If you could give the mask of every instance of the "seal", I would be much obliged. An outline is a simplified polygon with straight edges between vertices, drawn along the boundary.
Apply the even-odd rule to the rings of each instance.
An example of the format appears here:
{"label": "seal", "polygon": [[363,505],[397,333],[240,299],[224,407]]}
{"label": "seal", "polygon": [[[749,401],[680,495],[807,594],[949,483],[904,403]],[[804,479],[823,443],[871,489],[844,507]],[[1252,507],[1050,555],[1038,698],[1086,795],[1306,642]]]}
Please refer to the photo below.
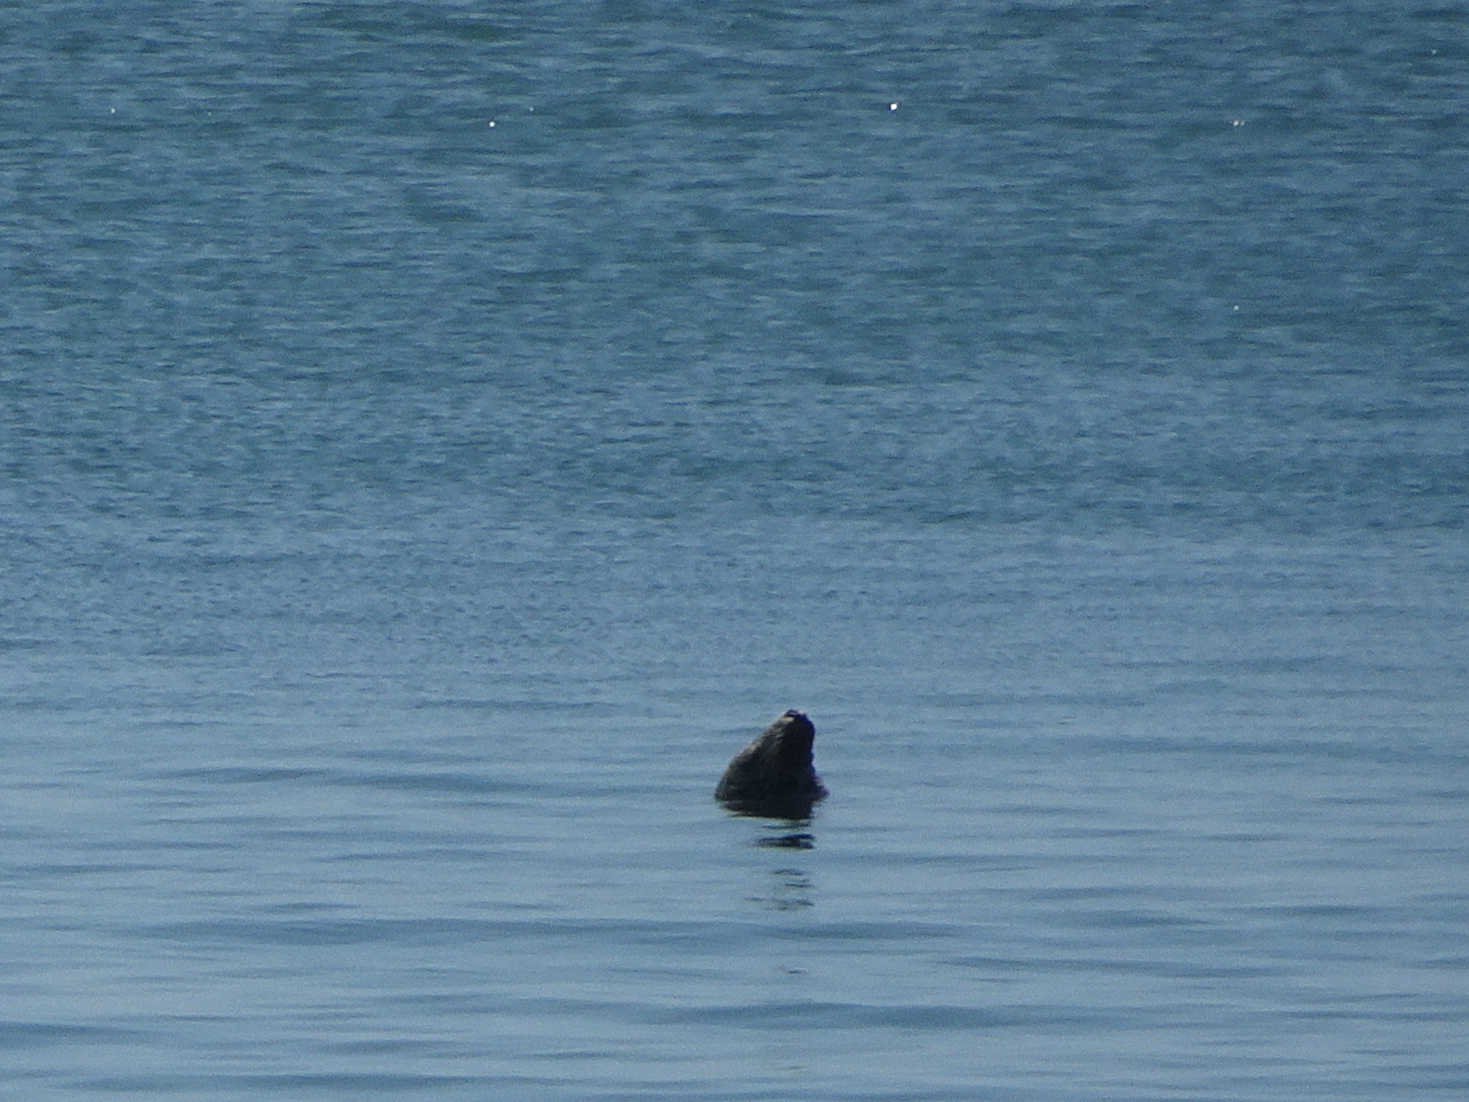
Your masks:
{"label": "seal", "polygon": [[731,810],[748,815],[796,819],[808,817],[814,804],[828,794],[813,766],[814,726],[806,715],[792,708],[782,715],[730,761],[715,791],[715,799]]}

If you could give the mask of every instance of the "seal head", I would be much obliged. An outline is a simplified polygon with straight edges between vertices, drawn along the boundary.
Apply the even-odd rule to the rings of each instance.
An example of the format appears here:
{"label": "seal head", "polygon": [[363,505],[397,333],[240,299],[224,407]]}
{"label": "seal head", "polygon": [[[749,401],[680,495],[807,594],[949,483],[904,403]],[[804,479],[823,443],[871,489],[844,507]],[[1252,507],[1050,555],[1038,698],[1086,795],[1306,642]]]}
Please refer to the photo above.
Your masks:
{"label": "seal head", "polygon": [[731,810],[748,815],[796,819],[808,817],[813,805],[828,794],[813,767],[814,726],[805,714],[793,709],[787,711],[731,760],[715,791],[715,798]]}

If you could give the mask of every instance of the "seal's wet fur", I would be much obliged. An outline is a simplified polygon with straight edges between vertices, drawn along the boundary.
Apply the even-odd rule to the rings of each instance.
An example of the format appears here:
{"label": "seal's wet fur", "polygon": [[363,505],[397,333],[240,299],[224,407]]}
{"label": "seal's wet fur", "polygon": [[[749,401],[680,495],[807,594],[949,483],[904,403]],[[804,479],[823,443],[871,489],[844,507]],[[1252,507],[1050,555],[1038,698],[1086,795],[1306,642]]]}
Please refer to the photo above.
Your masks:
{"label": "seal's wet fur", "polygon": [[797,819],[808,817],[814,804],[828,794],[813,766],[814,726],[805,714],[793,709],[787,711],[731,760],[715,791],[715,798],[731,810],[750,815]]}

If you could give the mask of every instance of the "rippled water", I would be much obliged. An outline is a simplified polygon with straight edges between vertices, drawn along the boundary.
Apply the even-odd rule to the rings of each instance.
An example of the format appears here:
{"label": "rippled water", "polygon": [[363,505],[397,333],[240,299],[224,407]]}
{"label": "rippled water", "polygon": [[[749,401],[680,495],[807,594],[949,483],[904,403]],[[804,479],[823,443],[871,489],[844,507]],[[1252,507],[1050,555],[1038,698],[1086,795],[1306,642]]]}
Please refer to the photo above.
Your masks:
{"label": "rippled water", "polygon": [[[1102,1099],[1459,1098],[1466,1090],[1469,725],[1469,344],[1465,338],[1465,52],[1457,5],[746,5],[706,12],[667,5],[283,4],[40,4],[0,17],[0,263],[0,746],[0,1069],[17,1098],[259,1098]],[[808,822],[730,817],[711,798],[727,757],[787,706],[809,710],[828,798]]]}

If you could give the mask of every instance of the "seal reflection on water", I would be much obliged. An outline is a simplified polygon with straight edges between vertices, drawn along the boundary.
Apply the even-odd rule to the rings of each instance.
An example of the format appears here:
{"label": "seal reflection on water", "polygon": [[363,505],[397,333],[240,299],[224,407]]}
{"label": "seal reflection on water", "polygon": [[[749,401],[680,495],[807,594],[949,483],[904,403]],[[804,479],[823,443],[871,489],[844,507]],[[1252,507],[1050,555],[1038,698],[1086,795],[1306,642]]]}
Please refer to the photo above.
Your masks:
{"label": "seal reflection on water", "polygon": [[813,766],[814,726],[805,714],[793,709],[787,711],[731,760],[715,791],[715,798],[731,810],[750,815],[797,819],[808,817],[814,804],[828,794]]}

